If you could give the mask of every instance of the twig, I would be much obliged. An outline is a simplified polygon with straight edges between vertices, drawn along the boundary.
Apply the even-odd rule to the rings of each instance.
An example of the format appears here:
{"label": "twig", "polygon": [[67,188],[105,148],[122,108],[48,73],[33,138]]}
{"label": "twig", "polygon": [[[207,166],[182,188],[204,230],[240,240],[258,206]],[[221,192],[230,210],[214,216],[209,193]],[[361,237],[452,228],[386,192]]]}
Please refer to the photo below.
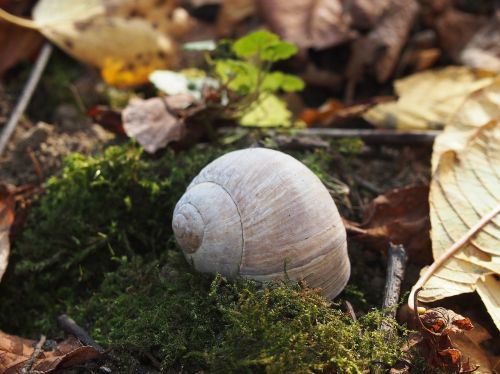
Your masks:
{"label": "twig", "polygon": [[35,347],[35,348],[30,357],[23,366],[20,371],[21,374],[25,374],[30,373],[33,366],[37,358],[39,357],[43,350],[43,345],[45,344],[46,338],[43,334],[41,336]]}
{"label": "twig", "polygon": [[383,194],[383,190],[371,182],[364,179],[358,175],[357,174],[353,174],[352,176],[355,182],[359,184],[360,186],[377,195]]}
{"label": "twig", "polygon": [[488,223],[498,214],[500,213],[500,203],[489,212],[489,213],[482,217],[480,221],[475,225],[450,247],[437,259],[431,264],[417,282],[412,288],[408,301],[408,305],[411,311],[414,311],[415,307],[414,299],[416,291],[423,287],[425,284],[438,269],[447,261],[452,257],[454,253],[464,246],[472,237]]}
{"label": "twig", "polygon": [[57,320],[58,326],[64,331],[69,334],[71,334],[78,338],[82,344],[93,347],[100,353],[104,352],[104,349],[96,342],[94,340],[84,329],[77,325],[75,321],[71,318],[65,314],[58,316]]}
{"label": "twig", "polygon": [[[400,294],[401,284],[403,280],[408,257],[406,251],[402,245],[396,245],[389,243],[387,272],[382,309],[383,307],[384,318],[379,328],[385,335],[385,341],[389,340],[393,333],[393,328],[391,323],[389,323],[389,319],[395,319],[396,313],[396,306],[398,302]],[[372,363],[371,374],[387,373],[388,365],[381,360]]]}
{"label": "twig", "polygon": [[44,175],[43,170],[39,161],[35,153],[31,147],[28,147],[27,152],[29,157],[31,161],[36,174],[37,174],[40,183],[43,183],[44,179]]}
{"label": "twig", "polygon": [[1,157],[12,134],[20,118],[24,112],[31,98],[49,59],[53,48],[51,44],[47,42],[43,47],[31,72],[20,98],[11,114],[9,119],[0,136],[0,157]]}
{"label": "twig", "polygon": [[371,129],[350,129],[328,128],[310,128],[308,129],[302,129],[294,131],[294,135],[307,135],[309,136],[314,135],[327,138],[339,138],[360,137],[366,144],[383,145],[432,145],[436,136],[442,132],[437,130],[417,131],[404,131],[384,129],[385,130]]}
{"label": "twig", "polygon": [[[405,248],[401,245],[395,245],[389,242],[387,273],[382,307],[384,311],[385,316],[390,317],[394,319],[396,315],[396,309],[395,307],[398,303],[402,281],[403,281],[408,257]],[[382,322],[380,329],[388,333],[392,332],[390,324]]]}

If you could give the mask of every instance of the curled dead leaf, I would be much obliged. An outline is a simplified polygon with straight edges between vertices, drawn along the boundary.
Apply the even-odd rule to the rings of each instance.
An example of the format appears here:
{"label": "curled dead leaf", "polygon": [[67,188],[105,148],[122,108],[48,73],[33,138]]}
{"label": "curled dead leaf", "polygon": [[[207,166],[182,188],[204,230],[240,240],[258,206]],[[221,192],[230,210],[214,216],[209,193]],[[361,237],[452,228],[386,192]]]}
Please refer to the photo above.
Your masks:
{"label": "curled dead leaf", "polygon": [[[76,338],[72,337],[60,343],[53,349],[42,350],[39,355],[35,358],[30,368],[30,372],[47,373],[63,368],[67,368],[75,366],[96,358],[102,355],[95,348],[82,345]],[[10,335],[0,331],[0,373],[7,374],[12,374],[19,373],[25,364],[31,359],[36,347],[36,341],[21,338],[16,336]]]}
{"label": "curled dead leaf", "polygon": [[351,17],[343,8],[343,3],[339,0],[289,0],[285,2],[280,0],[258,0],[257,3],[260,14],[266,23],[272,31],[280,35],[286,40],[294,43],[300,48],[314,48],[321,49],[334,46],[352,39],[357,35],[356,32],[350,29]]}
{"label": "curled dead leaf", "polygon": [[135,99],[131,100],[122,113],[123,125],[125,131],[128,136],[136,139],[144,148],[147,152],[152,153],[172,142],[181,140],[186,130],[184,121],[179,115],[178,111],[187,107],[193,103],[193,97],[188,94],[178,94],[173,96],[152,98],[147,100]]}
{"label": "curled dead leaf", "polygon": [[[477,370],[479,366],[471,363],[470,358],[466,358],[462,351],[455,346],[451,338],[453,333],[462,333],[474,329],[471,320],[456,313],[452,310],[440,307],[427,309],[420,315],[417,308],[415,308],[415,317],[417,324],[419,338],[413,338],[413,344],[421,353],[426,358],[428,367],[438,368],[448,373],[469,373]],[[414,293],[415,306],[418,305],[417,298],[421,288]]]}
{"label": "curled dead leaf", "polygon": [[429,233],[430,225],[429,219],[428,192],[428,186],[412,186],[390,191],[375,198],[366,209],[363,214],[364,219],[362,223],[345,222],[348,233],[368,246],[383,253],[387,250],[389,242],[403,244],[409,255],[410,260],[414,263],[423,264],[429,263],[432,259],[430,250],[431,246]]}

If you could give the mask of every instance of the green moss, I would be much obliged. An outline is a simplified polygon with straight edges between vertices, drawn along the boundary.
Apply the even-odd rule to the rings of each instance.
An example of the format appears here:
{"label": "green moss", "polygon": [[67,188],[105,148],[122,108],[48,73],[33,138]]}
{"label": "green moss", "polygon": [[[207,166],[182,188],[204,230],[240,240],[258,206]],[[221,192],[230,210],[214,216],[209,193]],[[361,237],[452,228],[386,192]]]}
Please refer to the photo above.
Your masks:
{"label": "green moss", "polygon": [[[15,243],[8,272],[0,287],[0,325],[4,328],[35,336],[41,331],[48,332],[53,328],[56,314],[63,312],[71,305],[81,302],[100,284],[105,273],[117,267],[115,259],[138,254],[153,258],[165,251],[171,239],[171,211],[189,182],[204,165],[223,151],[215,149],[195,148],[176,157],[171,151],[156,160],[147,160],[141,157],[141,151],[137,146],[129,145],[120,147],[111,147],[101,156],[93,158],[75,154],[68,159],[62,176],[49,180],[45,193],[39,200],[26,223],[22,238]],[[25,316],[22,320],[11,318],[20,312]]]}
{"label": "green moss", "polygon": [[173,368],[191,372],[203,370],[224,373],[265,372],[272,373],[295,372],[360,372],[370,367],[376,360],[391,364],[400,356],[399,349],[404,339],[396,337],[387,342],[378,328],[382,317],[379,311],[369,312],[357,322],[352,321],[339,310],[331,306],[318,292],[291,282],[275,283],[263,288],[256,282],[240,280],[232,284],[217,276],[211,283],[209,278],[192,273],[177,251],[169,251],[160,261],[147,264],[138,259],[122,265],[118,271],[108,274],[100,290],[80,312],[83,321],[93,326],[93,335],[106,345],[114,347],[116,354],[131,366],[130,357],[137,357],[135,365],[139,366],[140,359],[147,351],[161,362],[163,369]]}
{"label": "green moss", "polygon": [[[241,280],[230,283],[220,277],[211,277],[193,272],[178,249],[172,236],[170,221],[173,207],[191,180],[201,168],[225,151],[219,148],[199,146],[178,154],[169,151],[154,159],[145,156],[139,147],[130,144],[111,148],[98,157],[70,156],[61,176],[50,180],[44,193],[34,205],[22,237],[15,242],[8,272],[0,286],[0,326],[8,332],[35,338],[41,333],[56,336],[55,317],[64,312],[76,317],[102,344],[113,348],[117,373],[127,367],[132,372],[141,365],[151,366],[151,357],[161,362],[162,368],[188,372],[360,372],[370,367],[373,361],[395,362],[403,339],[397,336],[386,343],[378,329],[381,313],[373,310],[354,323],[314,291],[292,282],[276,283],[264,288],[255,282]],[[324,177],[331,160],[326,153],[295,154]]]}

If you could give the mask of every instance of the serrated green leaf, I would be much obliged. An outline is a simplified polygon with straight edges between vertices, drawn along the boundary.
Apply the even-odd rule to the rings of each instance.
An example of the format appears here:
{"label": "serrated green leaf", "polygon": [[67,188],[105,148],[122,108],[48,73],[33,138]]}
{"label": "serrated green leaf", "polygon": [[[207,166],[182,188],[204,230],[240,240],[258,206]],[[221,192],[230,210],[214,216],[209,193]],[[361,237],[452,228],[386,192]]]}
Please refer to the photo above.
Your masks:
{"label": "serrated green leaf", "polygon": [[276,61],[287,59],[294,55],[298,52],[298,48],[294,45],[290,43],[282,41],[277,42],[272,44],[273,45],[264,46],[261,53],[261,59],[267,61],[275,62]]}
{"label": "serrated green leaf", "polygon": [[273,94],[264,93],[259,96],[259,98],[245,113],[240,120],[240,124],[243,126],[268,127],[290,127],[292,124],[291,120],[292,114],[287,108],[286,103]]}
{"label": "serrated green leaf", "polygon": [[215,64],[215,71],[222,83],[227,85],[229,89],[237,92],[243,95],[255,90],[257,86],[258,68],[254,65],[243,61],[235,60],[231,60],[217,60]]}
{"label": "serrated green leaf", "polygon": [[237,40],[233,45],[233,50],[237,56],[241,58],[245,58],[250,57],[261,52],[263,48],[271,45],[279,41],[279,37],[277,35],[267,31],[261,30],[249,34]]}
{"label": "serrated green leaf", "polygon": [[233,52],[239,57],[244,59],[249,57],[258,56],[260,60],[273,62],[286,59],[297,53],[297,47],[290,43],[286,42],[280,40],[279,36],[268,31],[260,30],[247,35],[237,40],[233,45]]}
{"label": "serrated green leaf", "polygon": [[275,92],[281,89],[286,92],[290,92],[299,91],[304,88],[304,83],[299,77],[292,75],[279,72],[268,73],[263,80],[261,84],[261,90],[264,91]]}
{"label": "serrated green leaf", "polygon": [[281,87],[285,92],[292,92],[299,91],[303,90],[305,85],[303,80],[300,78],[294,75],[288,74],[284,74],[283,77],[283,81]]}

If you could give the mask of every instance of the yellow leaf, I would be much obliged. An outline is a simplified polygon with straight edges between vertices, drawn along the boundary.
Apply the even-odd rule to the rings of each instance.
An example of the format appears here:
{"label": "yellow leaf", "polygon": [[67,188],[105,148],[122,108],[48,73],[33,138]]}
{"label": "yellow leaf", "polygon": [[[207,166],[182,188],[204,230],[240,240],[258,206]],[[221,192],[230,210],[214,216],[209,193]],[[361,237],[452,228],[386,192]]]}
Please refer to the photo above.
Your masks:
{"label": "yellow leaf", "polygon": [[[431,182],[429,199],[430,203],[431,233],[433,256],[437,259],[485,216],[500,204],[500,121],[492,120],[469,136],[462,149],[445,151],[441,155]],[[437,269],[425,284],[425,288],[419,293],[419,299],[428,302],[455,295],[476,290],[483,299],[489,312],[500,328],[500,300],[498,294],[492,296],[493,291],[499,288],[499,281],[493,278],[491,274],[500,274],[500,217],[497,215],[484,226],[441,267]]]}
{"label": "yellow leaf", "polygon": [[395,91],[399,98],[397,101],[379,104],[364,114],[364,119],[378,127],[408,129],[442,129],[469,94],[488,85],[493,81],[493,77],[476,72],[469,68],[452,66],[439,70],[431,70],[415,74],[395,82]]}
{"label": "yellow leaf", "polygon": [[496,77],[492,83],[476,91],[469,95],[450,119],[443,133],[435,139],[433,148],[432,161],[432,170],[435,170],[439,161],[441,154],[448,150],[460,151],[466,146],[468,138],[483,125],[494,119],[500,119],[500,77]]}
{"label": "yellow leaf", "polygon": [[130,85],[147,82],[149,73],[155,70],[171,66],[176,57],[176,47],[175,38],[183,34],[191,25],[190,18],[185,10],[177,8],[174,0],[159,1],[155,0],[143,0],[139,1],[129,0],[39,0],[33,11],[33,22],[1,12],[0,17],[23,26],[37,29],[50,40],[71,55],[81,61],[103,69],[104,78],[113,84]]}

